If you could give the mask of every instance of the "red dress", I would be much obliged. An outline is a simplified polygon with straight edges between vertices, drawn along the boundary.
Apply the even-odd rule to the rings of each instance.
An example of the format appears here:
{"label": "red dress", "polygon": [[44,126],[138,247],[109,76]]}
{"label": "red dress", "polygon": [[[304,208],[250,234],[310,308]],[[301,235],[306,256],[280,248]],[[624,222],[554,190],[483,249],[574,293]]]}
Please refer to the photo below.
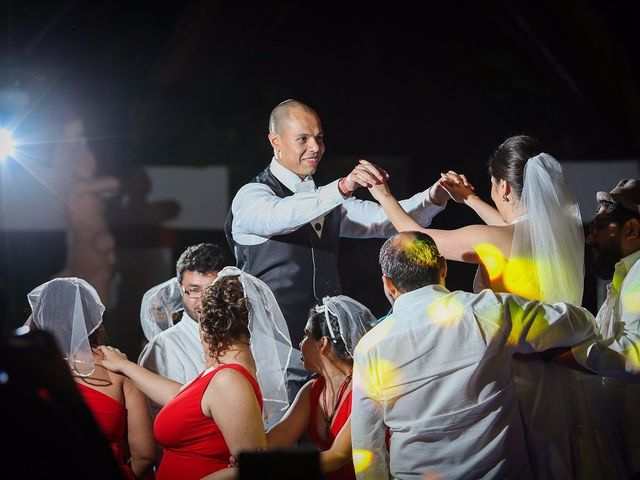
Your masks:
{"label": "red dress", "polygon": [[244,375],[253,387],[261,409],[262,409],[262,396],[257,382],[245,368],[238,364],[224,364],[207,373],[203,372],[173,398],[159,411],[154,423],[154,434],[157,441],[163,446],[164,450],[157,474],[157,480],[178,479],[182,480],[199,479],[209,474],[227,467],[231,454],[222,434],[214,420],[204,415],[201,406],[202,397],[214,375],[224,368],[231,368]]}
{"label": "red dress", "polygon": [[[351,391],[349,391],[334,417],[327,438],[323,439],[317,429],[317,424],[316,420],[320,406],[320,396],[325,384],[325,378],[321,376],[313,380],[310,393],[311,419],[308,430],[309,437],[322,451],[330,449],[336,437],[349,418],[351,413]],[[338,470],[326,475],[327,480],[355,480],[355,473],[352,461],[351,461]]]}
{"label": "red dress", "polygon": [[102,433],[108,440],[122,472],[126,479],[135,480],[136,478],[130,466],[126,463],[125,454],[127,450],[126,443],[127,421],[127,412],[125,406],[116,400],[101,392],[77,382],[76,383],[86,403],[93,414],[99,426]]}

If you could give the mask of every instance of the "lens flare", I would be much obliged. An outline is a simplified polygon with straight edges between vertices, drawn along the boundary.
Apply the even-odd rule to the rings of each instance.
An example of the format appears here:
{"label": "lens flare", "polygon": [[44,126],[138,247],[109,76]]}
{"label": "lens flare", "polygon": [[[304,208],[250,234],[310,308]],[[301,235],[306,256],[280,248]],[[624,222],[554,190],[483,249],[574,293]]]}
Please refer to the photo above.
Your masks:
{"label": "lens flare", "polygon": [[0,161],[6,158],[15,154],[15,148],[16,144],[12,134],[9,130],[0,127]]}
{"label": "lens flare", "polygon": [[448,295],[447,296],[441,297],[431,303],[427,308],[427,313],[433,320],[433,324],[442,327],[451,326],[461,321],[464,314],[464,310],[460,303]]}
{"label": "lens flare", "polygon": [[[636,313],[640,311],[640,279],[633,279],[630,284],[626,286],[624,291],[622,294],[622,302],[624,310],[630,313]],[[618,289],[619,292],[619,286]]]}
{"label": "lens flare", "polygon": [[502,276],[504,271],[505,267],[507,261],[502,251],[497,247],[489,243],[482,243],[477,245],[474,249],[480,260],[490,277],[491,281],[494,281]]}
{"label": "lens flare", "polygon": [[516,294],[528,299],[535,300],[541,300],[541,295],[536,266],[532,259],[528,258],[513,257],[507,262],[504,273],[504,284],[508,292]]}
{"label": "lens flare", "polygon": [[357,474],[362,472],[370,466],[373,460],[374,456],[373,452],[367,450],[359,449],[353,449],[352,454],[355,473]]}

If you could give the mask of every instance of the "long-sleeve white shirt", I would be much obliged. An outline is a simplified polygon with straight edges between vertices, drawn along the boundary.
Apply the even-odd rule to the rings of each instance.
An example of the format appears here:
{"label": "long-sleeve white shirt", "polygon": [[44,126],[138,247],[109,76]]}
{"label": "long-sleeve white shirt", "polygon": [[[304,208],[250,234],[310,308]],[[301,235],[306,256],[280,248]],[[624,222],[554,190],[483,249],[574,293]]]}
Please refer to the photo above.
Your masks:
{"label": "long-sleeve white shirt", "polygon": [[608,418],[608,423],[617,425],[621,430],[621,437],[614,435],[612,440],[606,441],[615,445],[618,450],[623,452],[625,464],[629,475],[637,474],[640,469],[640,249],[622,259],[616,264],[612,281],[607,287],[607,296],[596,317],[599,327],[600,337],[597,342],[586,342],[572,349],[575,360],[605,378],[596,385],[602,389],[607,401],[606,411],[601,413]]}
{"label": "long-sleeve white shirt", "polygon": [[[185,311],[180,322],[161,332],[145,345],[138,359],[138,364],[162,376],[183,384],[192,380],[205,369],[204,348],[200,339],[198,322],[189,317]],[[160,407],[152,404],[152,412],[155,416]]]}
{"label": "long-sleeve white shirt", "polygon": [[[595,320],[587,310],[567,304],[546,305],[517,296],[485,290],[477,295],[460,291],[450,292],[437,284],[403,294],[394,303],[392,313],[363,337],[356,348],[353,375],[352,440],[357,479],[418,478],[428,474],[440,479],[501,478],[532,478],[523,430],[516,399],[512,367],[512,354],[539,352],[553,347],[570,346],[595,336]],[[385,428],[390,430],[390,457],[385,446]]]}
{"label": "long-sleeve white shirt", "polygon": [[[240,188],[233,200],[231,209],[233,216],[232,230],[233,238],[237,243],[244,245],[256,245],[267,241],[271,236],[290,233],[306,223],[322,224],[323,216],[337,206],[341,206],[340,236],[354,238],[385,238],[396,232],[379,203],[349,197],[345,198],[338,189],[338,180],[317,188],[311,176],[303,180],[273,159],[269,168],[276,178],[295,194],[284,198],[278,197],[267,185],[258,183],[249,183]],[[428,191],[423,191],[399,203],[421,226],[428,226],[435,215],[445,207],[432,204],[428,197]]]}

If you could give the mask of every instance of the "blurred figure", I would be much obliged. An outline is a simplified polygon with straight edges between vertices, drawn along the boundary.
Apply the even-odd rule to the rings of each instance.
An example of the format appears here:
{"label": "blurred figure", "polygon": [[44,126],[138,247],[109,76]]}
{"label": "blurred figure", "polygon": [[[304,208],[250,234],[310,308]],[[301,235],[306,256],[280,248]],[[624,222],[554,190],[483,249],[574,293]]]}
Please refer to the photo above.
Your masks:
{"label": "blurred figure", "polygon": [[96,289],[100,298],[109,301],[109,284],[113,276],[116,259],[115,252],[115,240],[108,227],[105,217],[105,200],[115,194],[120,187],[120,183],[115,177],[107,176],[96,178],[97,160],[89,148],[85,136],[83,124],[80,120],[74,120],[65,125],[63,140],[54,154],[53,169],[60,176],[57,188],[61,197],[67,205],[68,216],[67,237],[67,255],[64,269],[53,277],[78,277],[84,279]]}
{"label": "blurred figure", "polygon": [[104,357],[100,364],[110,369],[127,375],[154,401],[163,406],[156,418],[154,428],[155,437],[164,449],[158,472],[158,480],[172,479],[233,478],[237,470],[229,466],[231,454],[237,459],[241,451],[263,449],[267,446],[264,425],[270,417],[288,406],[285,384],[285,373],[292,349],[286,325],[272,293],[265,283],[233,267],[227,267],[220,271],[216,280],[204,290],[201,303],[200,332],[205,351],[205,369],[192,381],[184,385],[158,375],[128,360],[125,355],[112,347],[101,347]]}
{"label": "blurred figure", "polygon": [[300,347],[304,368],[319,375],[311,380],[301,389],[282,420],[267,431],[268,448],[292,447],[306,431],[310,439],[322,452],[320,459],[322,470],[330,480],[344,480],[355,479],[351,447],[351,385],[354,349],[359,340],[373,325],[377,320],[367,307],[346,296],[340,295],[326,298],[311,310]]}
{"label": "blurred figure", "polygon": [[[355,349],[353,377],[352,437],[355,472],[358,479],[419,478],[427,474],[449,479],[490,478],[497,479],[533,479],[522,421],[517,402],[513,372],[513,353],[540,352],[551,348],[571,346],[595,336],[595,319],[586,309],[565,303],[549,305],[507,293],[497,293],[487,289],[476,295],[462,291],[450,292],[444,286],[447,267],[433,240],[423,232],[404,232],[396,235],[385,242],[380,251],[383,289],[393,307],[392,313],[363,337]],[[390,431],[390,443],[387,449],[386,429]]]}
{"label": "blurred figure", "polygon": [[62,478],[76,480],[96,479],[103,480],[126,479],[118,465],[107,442],[74,382],[67,365],[52,333],[37,330],[21,335],[0,335],[0,420],[2,440],[3,477],[9,478],[8,471],[14,472],[12,476],[23,479]]}
{"label": "blurred figure", "polygon": [[153,437],[151,418],[145,397],[128,378],[110,372],[98,364],[102,356],[98,347],[105,341],[105,332],[102,322],[103,306],[95,289],[82,279],[72,277],[54,279],[36,288],[27,295],[32,311],[29,322],[32,327],[52,333],[63,353],[79,390],[95,417],[105,437],[109,440],[113,452],[125,477],[134,480],[138,478],[154,478],[155,444]]}

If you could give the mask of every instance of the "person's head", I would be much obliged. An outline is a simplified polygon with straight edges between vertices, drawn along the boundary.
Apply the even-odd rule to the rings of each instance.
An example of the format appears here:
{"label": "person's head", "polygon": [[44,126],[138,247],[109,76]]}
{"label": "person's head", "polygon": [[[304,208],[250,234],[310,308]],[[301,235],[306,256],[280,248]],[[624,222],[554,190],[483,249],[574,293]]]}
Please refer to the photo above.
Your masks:
{"label": "person's head", "polygon": [[224,252],[221,247],[212,243],[201,243],[186,248],[177,261],[176,268],[177,278],[180,288],[182,299],[186,313],[193,319],[197,320],[197,311],[199,307],[202,294],[206,286],[210,285],[216,278],[219,271],[225,266],[226,260]]}
{"label": "person's head", "polygon": [[243,340],[249,340],[250,336],[249,329],[249,313],[246,296],[238,276],[226,276],[218,279],[213,283],[205,288],[201,301],[201,307],[199,319],[201,335],[208,346],[211,357],[217,358],[229,349],[237,342]]}
{"label": "person's head", "polygon": [[492,181],[491,197],[499,211],[504,216],[503,210],[518,205],[522,193],[524,178],[524,171],[527,161],[542,152],[540,142],[533,137],[526,135],[518,135],[507,138],[492,154],[488,162],[488,170]]}
{"label": "person's head", "polygon": [[339,295],[332,297],[325,297],[323,301],[311,308],[305,328],[303,339],[299,346],[302,356],[304,367],[310,371],[318,372],[323,358],[352,365],[354,349],[360,339],[376,323],[376,318],[367,307],[347,296]]}
{"label": "person's head", "polygon": [[101,341],[104,331],[100,327],[102,323],[102,316],[105,309],[96,291],[89,283],[82,279],[74,277],[63,277],[51,280],[37,287],[28,294],[28,300],[32,310],[30,324],[38,329],[48,331],[54,335],[60,348],[74,373],[83,376],[90,375],[94,369],[90,336],[95,341],[93,346],[97,346],[97,341]]}
{"label": "person's head", "polygon": [[274,151],[274,157],[280,164],[303,179],[307,176],[315,173],[325,150],[324,139],[324,134],[319,116],[312,108],[297,100],[289,99],[278,104],[272,111],[270,116],[268,137]]}
{"label": "person's head", "polygon": [[401,232],[387,239],[381,248],[379,256],[379,261],[382,271],[382,280],[386,296],[392,304],[396,298],[405,293],[433,284],[439,284],[443,285],[447,270],[446,261],[439,253],[437,246],[430,236],[421,232]]}
{"label": "person's head", "polygon": [[600,277],[606,279],[612,278],[615,264],[622,258],[640,249],[640,181],[636,179],[622,179],[611,192],[598,192],[596,197],[598,202],[598,211],[589,226],[589,232],[586,238],[586,242],[591,248],[594,271]]}

